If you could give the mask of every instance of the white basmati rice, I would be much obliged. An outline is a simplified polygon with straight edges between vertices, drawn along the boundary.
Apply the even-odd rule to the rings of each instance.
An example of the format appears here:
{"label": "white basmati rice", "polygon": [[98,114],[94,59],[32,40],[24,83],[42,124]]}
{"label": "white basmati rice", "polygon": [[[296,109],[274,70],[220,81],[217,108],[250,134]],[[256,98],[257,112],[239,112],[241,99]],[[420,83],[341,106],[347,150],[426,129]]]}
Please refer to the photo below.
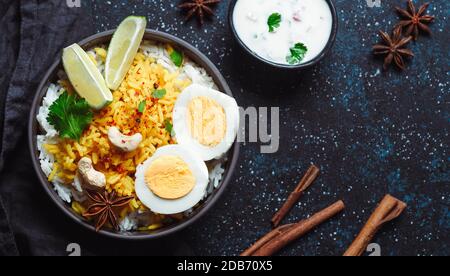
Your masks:
{"label": "white basmati rice", "polygon": [[132,213],[125,217],[119,224],[119,228],[121,232],[125,232],[132,231],[138,229],[138,223],[137,219],[134,218],[134,213]]}
{"label": "white basmati rice", "polygon": [[78,177],[80,177],[77,173],[74,179],[74,181],[72,185],[75,190],[81,193],[83,192],[83,191],[80,178]]}
{"label": "white basmati rice", "polygon": [[52,102],[56,101],[63,92],[63,90],[61,86],[53,84],[50,84],[45,97],[43,99],[42,105],[39,109],[39,111],[37,116],[37,120],[45,132],[45,136],[48,138],[53,138],[58,137],[58,133],[53,126],[48,123],[47,118],[49,114],[49,107],[54,103]]}
{"label": "white basmati rice", "polygon": [[222,162],[218,164],[217,164],[210,173],[210,181],[213,185],[216,190],[219,186],[222,179],[223,175],[225,171],[224,167]]}
{"label": "white basmati rice", "polygon": [[182,78],[185,74],[189,79],[191,79],[194,84],[198,84],[199,85],[217,90],[218,90],[218,87],[217,87],[212,79],[203,68],[201,68],[192,63],[188,61],[183,68],[183,73],[181,74]]}
{"label": "white basmati rice", "polygon": [[71,203],[72,195],[72,190],[67,186],[63,184],[56,182],[58,181],[53,181],[54,189],[62,200],[68,203]]}

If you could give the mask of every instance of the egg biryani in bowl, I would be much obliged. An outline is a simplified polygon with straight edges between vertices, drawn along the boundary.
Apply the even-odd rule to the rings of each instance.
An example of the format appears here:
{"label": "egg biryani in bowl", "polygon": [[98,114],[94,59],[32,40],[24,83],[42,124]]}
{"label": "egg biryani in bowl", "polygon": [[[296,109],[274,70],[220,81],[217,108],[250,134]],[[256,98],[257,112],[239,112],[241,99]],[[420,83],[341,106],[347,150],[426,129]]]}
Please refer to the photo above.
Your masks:
{"label": "egg biryani in bowl", "polygon": [[237,154],[235,143],[239,122],[239,111],[236,101],[227,93],[229,89],[215,68],[202,67],[191,58],[192,53],[200,55],[203,63],[213,67],[208,60],[180,41],[165,35],[159,39],[156,32],[145,31],[146,19],[139,17],[129,17],[123,21],[110,40],[96,45],[92,41],[83,47],[75,44],[63,49],[62,66],[53,82],[49,80],[48,89],[38,98],[30,127],[36,134],[32,140],[38,156],[36,160],[46,181],[65,204],[70,214],[98,232],[129,236],[150,235],[156,233],[172,232],[181,228],[205,211],[205,205],[212,203],[212,198],[219,196]]}

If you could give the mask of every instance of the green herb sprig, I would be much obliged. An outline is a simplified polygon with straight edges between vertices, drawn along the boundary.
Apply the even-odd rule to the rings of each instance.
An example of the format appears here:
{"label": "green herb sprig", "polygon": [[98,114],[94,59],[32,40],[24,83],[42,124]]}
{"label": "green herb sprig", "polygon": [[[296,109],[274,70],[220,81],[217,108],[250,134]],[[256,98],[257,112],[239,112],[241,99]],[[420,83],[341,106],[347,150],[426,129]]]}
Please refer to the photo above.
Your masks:
{"label": "green herb sprig", "polygon": [[308,50],[308,48],[302,43],[298,43],[293,46],[295,47],[290,48],[290,55],[288,55],[286,59],[289,64],[291,65],[295,65],[300,63],[304,58]]}
{"label": "green herb sprig", "polygon": [[143,113],[145,111],[146,105],[146,101],[144,100],[140,102],[138,106],[138,111],[139,113]]}
{"label": "green herb sprig", "polygon": [[164,123],[165,125],[165,130],[172,136],[176,136],[173,134],[175,134],[173,129],[173,125],[169,119],[166,119]]}
{"label": "green herb sprig", "polygon": [[158,99],[162,99],[167,93],[166,89],[158,89],[154,91],[153,90],[152,97]]}
{"label": "green herb sprig", "polygon": [[183,53],[174,49],[172,53],[170,54],[170,58],[174,64],[178,67],[181,67],[183,63],[184,57],[183,58]]}
{"label": "green herb sprig", "polygon": [[269,32],[275,32],[275,29],[280,27],[282,19],[282,18],[281,14],[277,13],[274,13],[270,15],[267,22],[269,28]]}
{"label": "green herb sprig", "polygon": [[75,95],[71,95],[65,90],[61,96],[49,107],[49,114],[47,118],[48,123],[54,126],[59,133],[60,137],[75,140],[79,140],[84,130],[92,121],[93,117],[93,113],[86,100]]}

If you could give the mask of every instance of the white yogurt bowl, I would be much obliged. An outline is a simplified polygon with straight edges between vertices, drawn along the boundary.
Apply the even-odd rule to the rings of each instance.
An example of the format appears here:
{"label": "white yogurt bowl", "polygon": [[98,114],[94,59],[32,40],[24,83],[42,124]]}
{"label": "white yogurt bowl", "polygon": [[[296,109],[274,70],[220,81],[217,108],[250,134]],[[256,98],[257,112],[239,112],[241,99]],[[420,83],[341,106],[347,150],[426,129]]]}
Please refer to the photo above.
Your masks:
{"label": "white yogurt bowl", "polygon": [[[229,21],[231,29],[237,41],[245,51],[258,60],[275,68],[294,69],[307,68],[317,63],[331,50],[337,34],[338,22],[336,9],[332,0],[231,0],[229,14]],[[278,15],[278,22],[270,32],[269,19],[274,15]],[[293,60],[292,57],[299,57],[293,55],[291,50],[303,50],[308,49],[301,57]]]}

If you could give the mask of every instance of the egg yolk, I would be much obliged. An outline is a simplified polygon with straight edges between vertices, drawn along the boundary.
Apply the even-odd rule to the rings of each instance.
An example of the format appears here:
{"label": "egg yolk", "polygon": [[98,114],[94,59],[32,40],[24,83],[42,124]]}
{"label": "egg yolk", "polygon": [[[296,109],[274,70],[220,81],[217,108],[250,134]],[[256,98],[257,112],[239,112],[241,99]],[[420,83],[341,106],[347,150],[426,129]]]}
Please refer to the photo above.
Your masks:
{"label": "egg yolk", "polygon": [[214,147],[220,144],[223,140],[226,134],[227,123],[226,120],[226,115],[223,107],[214,100],[206,97],[197,97],[192,99],[188,106],[188,110],[187,119],[190,135],[201,144],[208,147]]}
{"label": "egg yolk", "polygon": [[145,173],[145,181],[149,189],[157,196],[164,199],[178,199],[184,197],[192,191],[195,185],[196,181],[195,177],[186,162],[180,158],[175,156],[163,156],[156,159],[148,168]]}

